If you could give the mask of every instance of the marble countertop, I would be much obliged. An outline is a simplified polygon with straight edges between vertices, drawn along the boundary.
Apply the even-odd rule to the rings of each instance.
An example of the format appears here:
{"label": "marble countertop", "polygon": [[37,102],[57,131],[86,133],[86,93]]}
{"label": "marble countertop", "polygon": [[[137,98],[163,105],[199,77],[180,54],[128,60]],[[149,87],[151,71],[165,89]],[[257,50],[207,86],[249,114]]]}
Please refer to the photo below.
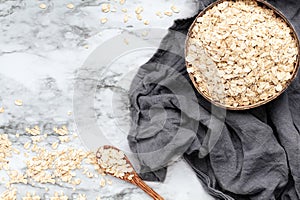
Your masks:
{"label": "marble countertop", "polygon": [[[26,159],[22,153],[26,152],[22,145],[31,138],[24,131],[26,127],[37,125],[44,128],[62,125],[67,125],[71,133],[75,133],[80,136],[69,143],[61,144],[59,148],[79,148],[92,149],[105,142],[95,142],[88,137],[90,132],[101,131],[109,142],[125,151],[125,153],[130,153],[126,139],[130,122],[126,93],[136,70],[152,56],[158,46],[159,42],[175,19],[190,17],[195,14],[196,2],[192,0],[179,0],[175,1],[163,0],[127,0],[124,6],[115,1],[85,0],[62,1],[58,0],[39,0],[35,1],[19,0],[3,0],[0,4],[0,15],[1,31],[0,42],[1,46],[0,53],[0,107],[4,107],[4,112],[0,114],[0,134],[8,134],[15,148],[21,150],[21,155],[10,158],[10,165],[11,169],[23,170],[25,166],[22,162]],[[28,191],[35,192],[45,199],[56,191],[62,191],[72,199],[76,199],[76,193],[83,193],[87,195],[87,199],[95,199],[99,196],[103,199],[121,200],[150,199],[142,191],[131,185],[112,178],[113,184],[102,189],[99,185],[100,176],[92,180],[85,178],[75,191],[67,185],[51,185],[48,192],[44,186],[15,184],[18,191],[18,200]],[[203,189],[195,174],[183,160],[180,159],[170,164],[166,181],[162,183],[148,183],[167,200],[202,200],[212,199]],[[174,13],[170,17],[165,15],[161,18],[155,15],[156,11],[168,11],[173,3],[180,9],[180,13]],[[6,190],[5,183],[9,178],[4,170],[0,170],[0,193]],[[100,6],[104,3],[109,3],[116,8],[116,12],[103,13]],[[134,10],[138,6],[143,6],[142,21],[137,20]],[[142,49],[136,46],[136,38],[146,42]],[[24,102],[22,106],[15,106],[16,99],[20,99]],[[105,17],[109,20],[104,24],[100,23],[100,19]],[[125,14],[129,16],[127,24],[123,22]],[[149,25],[144,25],[144,20],[149,20]],[[127,13],[122,12],[121,8],[127,8]],[[50,144],[52,141],[50,137],[45,142]],[[75,8],[67,8],[70,2]],[[21,137],[16,138],[17,132]],[[35,153],[28,152],[29,156]]]}

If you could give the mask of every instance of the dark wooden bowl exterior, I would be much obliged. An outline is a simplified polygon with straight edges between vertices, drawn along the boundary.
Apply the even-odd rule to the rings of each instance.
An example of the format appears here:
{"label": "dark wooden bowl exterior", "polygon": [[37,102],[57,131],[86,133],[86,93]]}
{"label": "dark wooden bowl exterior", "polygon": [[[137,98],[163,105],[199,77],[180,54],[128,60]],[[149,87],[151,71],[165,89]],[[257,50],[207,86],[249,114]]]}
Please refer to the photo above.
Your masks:
{"label": "dark wooden bowl exterior", "polygon": [[[296,39],[298,51],[298,55],[296,61],[296,62],[292,76],[293,77],[289,80],[288,80],[284,88],[274,96],[263,101],[258,102],[254,104],[245,106],[239,106],[237,107],[225,105],[218,102],[213,101],[211,98],[199,90],[198,86],[193,76],[189,73],[189,76],[198,92],[206,99],[213,104],[219,107],[221,107],[230,110],[245,110],[257,107],[265,104],[273,100],[282,94],[288,87],[295,78],[298,72],[300,63],[299,57],[300,55],[300,45],[299,38],[295,29],[291,23],[289,21],[279,10],[269,3],[264,0],[253,0],[261,4],[274,11],[276,15],[282,18],[288,25],[291,28],[293,36]],[[206,13],[206,11],[219,4],[229,0],[216,0],[218,1],[214,2],[207,7],[202,11],[200,12],[190,27],[188,31],[188,32],[185,44],[185,58],[187,54],[187,49],[188,41],[190,37],[195,24],[198,18],[202,16]],[[186,61],[186,67],[188,67],[188,63]]]}

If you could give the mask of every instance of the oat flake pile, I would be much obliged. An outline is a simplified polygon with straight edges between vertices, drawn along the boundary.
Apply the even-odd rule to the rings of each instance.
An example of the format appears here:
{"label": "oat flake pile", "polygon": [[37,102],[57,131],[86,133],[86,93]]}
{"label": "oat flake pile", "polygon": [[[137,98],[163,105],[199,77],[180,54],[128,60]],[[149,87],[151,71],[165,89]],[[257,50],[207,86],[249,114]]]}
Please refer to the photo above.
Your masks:
{"label": "oat flake pile", "polygon": [[246,107],[261,103],[274,97],[285,88],[287,83],[292,77],[296,68],[298,49],[296,38],[292,34],[292,30],[284,20],[276,16],[273,10],[260,6],[257,2],[252,0],[248,1],[243,0],[241,1],[225,1],[211,8],[205,12],[203,16],[198,17],[190,32],[189,38],[187,42],[187,53],[186,60],[188,64],[187,70],[196,82],[196,87],[210,99],[223,105],[234,107]]}
{"label": "oat flake pile", "polygon": [[[285,92],[276,99],[265,105],[245,111],[226,111],[225,123],[220,114],[224,114],[224,110],[214,106],[200,95],[193,87],[185,67],[184,51],[185,37],[180,37],[178,32],[186,35],[195,17],[189,19],[179,20],[170,28],[169,32],[162,42],[160,48],[150,60],[140,68],[132,83],[130,94],[132,124],[130,134],[128,138],[132,151],[136,152],[142,169],[141,175],[145,180],[164,181],[167,171],[166,164],[179,156],[183,155],[188,164],[194,169],[202,184],[215,199],[219,199],[284,200],[295,200],[300,199],[300,84],[299,74]],[[269,2],[283,13],[293,25],[299,36],[300,32],[300,0],[294,0],[285,1],[279,0],[270,0]],[[207,136],[222,127],[215,147],[207,154],[209,148]],[[214,1],[210,0],[199,0],[199,12]],[[186,80],[187,86],[181,80],[182,76]]]}

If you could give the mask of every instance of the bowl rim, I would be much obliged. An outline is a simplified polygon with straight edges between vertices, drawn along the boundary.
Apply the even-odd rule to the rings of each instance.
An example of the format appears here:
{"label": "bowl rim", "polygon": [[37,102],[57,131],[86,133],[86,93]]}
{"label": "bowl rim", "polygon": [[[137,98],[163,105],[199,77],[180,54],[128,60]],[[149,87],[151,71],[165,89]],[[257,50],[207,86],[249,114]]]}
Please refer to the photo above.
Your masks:
{"label": "bowl rim", "polygon": [[[263,101],[258,102],[250,105],[244,106],[240,106],[236,107],[222,104],[213,100],[209,96],[204,93],[198,88],[197,84],[194,79],[194,76],[189,73],[188,74],[194,86],[199,93],[207,100],[216,106],[230,110],[245,110],[258,107],[267,103],[275,99],[281,95],[290,85],[292,81],[296,78],[297,75],[299,70],[300,60],[300,44],[299,37],[293,25],[292,24],[285,16],[281,11],[265,0],[251,0],[257,2],[260,4],[262,4],[268,8],[274,11],[275,14],[285,21],[290,28],[293,36],[295,38],[297,46],[298,52],[294,69],[292,76],[286,83],[282,90],[275,95]],[[185,63],[187,69],[188,67],[188,62],[186,61],[188,42],[193,29],[196,23],[198,18],[202,16],[209,10],[215,6],[226,1],[237,1],[235,0],[217,0],[206,7],[206,8],[199,12],[195,19],[189,28],[185,42],[185,51],[184,49]]]}

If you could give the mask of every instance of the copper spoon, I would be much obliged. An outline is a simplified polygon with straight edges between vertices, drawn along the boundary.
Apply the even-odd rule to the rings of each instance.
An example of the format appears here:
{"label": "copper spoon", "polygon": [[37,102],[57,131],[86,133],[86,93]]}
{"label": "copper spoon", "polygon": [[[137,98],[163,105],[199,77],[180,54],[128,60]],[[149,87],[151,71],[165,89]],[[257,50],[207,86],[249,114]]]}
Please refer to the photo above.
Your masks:
{"label": "copper spoon", "polygon": [[[135,170],[129,173],[130,172],[124,173],[126,174],[122,177],[117,177],[112,173],[106,172],[105,169],[102,169],[104,172],[115,177],[128,182],[137,186],[140,188],[155,200],[163,200],[165,199],[158,194],[143,181],[138,175]],[[112,146],[106,145],[102,147],[105,149],[110,149],[108,148],[114,149],[118,151],[122,151],[117,148]],[[126,155],[125,154],[125,159],[127,164],[128,164],[134,169],[131,163]],[[97,159],[99,158],[98,155],[98,151],[96,154]],[[100,168],[102,167],[99,164]]]}

